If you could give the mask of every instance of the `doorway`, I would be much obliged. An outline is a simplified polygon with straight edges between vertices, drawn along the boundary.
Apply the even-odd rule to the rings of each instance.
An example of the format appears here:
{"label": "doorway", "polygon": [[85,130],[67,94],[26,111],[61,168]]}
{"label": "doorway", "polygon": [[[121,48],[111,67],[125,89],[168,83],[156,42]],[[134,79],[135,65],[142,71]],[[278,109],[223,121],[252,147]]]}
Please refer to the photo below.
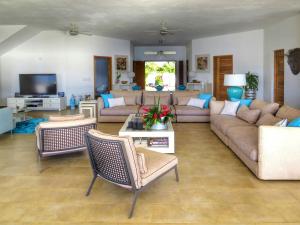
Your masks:
{"label": "doorway", "polygon": [[283,105],[284,103],[284,49],[274,50],[274,102],[277,102],[278,104]]}
{"label": "doorway", "polygon": [[94,56],[94,94],[95,98],[99,97],[102,93],[106,93],[112,89],[112,59],[111,57],[99,56]]}
{"label": "doorway", "polygon": [[223,100],[227,99],[227,87],[224,86],[224,75],[227,74],[232,74],[233,72],[233,55],[224,55],[222,56],[214,56],[213,62],[214,64],[214,69],[213,88],[213,93],[217,100]]}

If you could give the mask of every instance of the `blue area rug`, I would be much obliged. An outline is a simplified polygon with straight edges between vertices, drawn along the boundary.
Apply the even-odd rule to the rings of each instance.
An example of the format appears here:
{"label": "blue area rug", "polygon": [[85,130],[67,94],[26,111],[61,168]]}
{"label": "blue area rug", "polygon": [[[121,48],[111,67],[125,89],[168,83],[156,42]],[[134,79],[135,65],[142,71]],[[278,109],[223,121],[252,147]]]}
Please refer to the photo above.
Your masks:
{"label": "blue area rug", "polygon": [[26,134],[31,134],[35,132],[35,127],[41,122],[47,121],[47,119],[45,118],[34,118],[26,121],[18,122],[16,123],[16,127],[13,131],[13,133]]}

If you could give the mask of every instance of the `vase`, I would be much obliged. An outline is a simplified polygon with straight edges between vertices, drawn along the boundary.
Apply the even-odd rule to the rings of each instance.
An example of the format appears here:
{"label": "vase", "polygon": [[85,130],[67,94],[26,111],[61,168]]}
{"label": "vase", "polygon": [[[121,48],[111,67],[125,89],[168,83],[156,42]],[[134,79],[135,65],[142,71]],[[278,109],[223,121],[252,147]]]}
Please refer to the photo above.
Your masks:
{"label": "vase", "polygon": [[243,88],[234,86],[227,88],[227,93],[229,101],[230,100],[233,98],[237,99],[241,99],[243,94]]}
{"label": "vase", "polygon": [[254,100],[256,97],[256,91],[253,89],[247,89],[245,93],[245,96],[246,98]]}
{"label": "vase", "polygon": [[151,128],[153,130],[163,130],[167,129],[167,124],[158,122],[154,124],[153,124]]}

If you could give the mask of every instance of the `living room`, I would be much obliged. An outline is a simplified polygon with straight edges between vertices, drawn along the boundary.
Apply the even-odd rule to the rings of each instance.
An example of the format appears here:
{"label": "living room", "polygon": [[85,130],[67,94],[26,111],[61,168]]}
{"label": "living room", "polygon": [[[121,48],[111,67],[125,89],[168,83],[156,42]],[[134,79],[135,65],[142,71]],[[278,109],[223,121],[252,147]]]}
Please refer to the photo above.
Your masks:
{"label": "living room", "polygon": [[134,0],[97,2],[75,1],[17,1],[0,1],[0,194],[0,224],[248,224],[300,224],[300,173],[299,167],[300,159],[298,138],[300,134],[300,52],[300,2],[296,0],[246,1],[229,0],[197,1],[140,1]]}

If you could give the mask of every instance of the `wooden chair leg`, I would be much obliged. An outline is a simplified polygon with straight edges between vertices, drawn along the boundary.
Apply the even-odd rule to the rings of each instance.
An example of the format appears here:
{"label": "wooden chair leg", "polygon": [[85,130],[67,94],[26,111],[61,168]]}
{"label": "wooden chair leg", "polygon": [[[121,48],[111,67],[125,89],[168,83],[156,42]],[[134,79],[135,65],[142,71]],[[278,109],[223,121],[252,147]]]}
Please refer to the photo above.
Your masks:
{"label": "wooden chair leg", "polygon": [[86,195],[87,197],[90,193],[95,181],[97,177],[95,174],[92,180],[86,193]]}
{"label": "wooden chair leg", "polygon": [[128,218],[131,218],[134,212],[135,207],[137,199],[140,193],[141,192],[138,191],[134,192],[132,203]]}
{"label": "wooden chair leg", "polygon": [[179,178],[177,166],[175,166],[175,169],[176,181],[179,182]]}

